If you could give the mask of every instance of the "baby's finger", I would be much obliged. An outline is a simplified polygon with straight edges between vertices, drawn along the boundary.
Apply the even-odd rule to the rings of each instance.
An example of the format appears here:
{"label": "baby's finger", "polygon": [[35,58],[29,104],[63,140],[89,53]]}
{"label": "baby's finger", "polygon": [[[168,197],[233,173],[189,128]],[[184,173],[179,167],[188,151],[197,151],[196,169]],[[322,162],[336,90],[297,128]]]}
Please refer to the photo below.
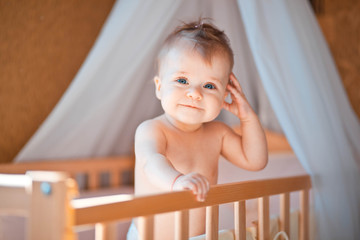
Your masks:
{"label": "baby's finger", "polygon": [[205,199],[210,188],[210,184],[208,180],[203,176],[201,176],[198,178],[200,183],[201,183],[201,195],[203,199],[204,202],[205,200]]}
{"label": "baby's finger", "polygon": [[233,85],[236,89],[242,93],[243,93],[242,87],[241,86],[234,74],[235,73],[231,73],[230,75],[231,85]]}
{"label": "baby's finger", "polygon": [[195,195],[198,195],[198,190],[196,182],[195,183],[194,179],[189,179],[185,181],[182,184],[182,189],[187,189],[191,191],[193,191],[191,192]]}
{"label": "baby's finger", "polygon": [[203,195],[204,193],[201,181],[197,176],[192,176],[192,178],[190,180],[192,187],[192,191],[194,195],[196,195],[197,202],[198,201],[203,201],[204,197]]}
{"label": "baby's finger", "polygon": [[231,85],[228,85],[227,87],[230,93],[232,99],[241,99],[242,97],[242,92],[238,89],[235,87]]}
{"label": "baby's finger", "polygon": [[200,201],[205,201],[205,200],[207,193],[206,184],[203,179],[198,179],[199,182],[197,183],[199,183],[198,188],[199,191],[198,192],[199,198],[200,196]]}
{"label": "baby's finger", "polygon": [[210,188],[210,184],[208,180],[206,179],[208,178],[203,177],[201,178],[202,186],[203,188],[206,193],[208,192]]}
{"label": "baby's finger", "polygon": [[230,109],[230,104],[224,101],[222,106],[225,110],[229,111]]}

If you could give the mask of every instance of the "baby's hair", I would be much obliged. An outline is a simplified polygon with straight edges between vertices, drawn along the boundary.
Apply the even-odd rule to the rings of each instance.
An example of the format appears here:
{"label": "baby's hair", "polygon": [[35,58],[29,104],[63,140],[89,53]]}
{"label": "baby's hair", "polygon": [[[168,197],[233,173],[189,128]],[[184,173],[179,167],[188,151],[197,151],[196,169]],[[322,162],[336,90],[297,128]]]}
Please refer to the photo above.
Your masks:
{"label": "baby's hair", "polygon": [[220,30],[215,26],[208,22],[209,19],[200,18],[198,21],[188,23],[184,23],[176,28],[166,39],[163,46],[160,51],[158,57],[158,65],[160,68],[161,62],[168,52],[178,44],[179,42],[184,40],[192,46],[192,48],[198,52],[204,57],[205,61],[211,64],[211,59],[214,54],[221,54],[225,55],[228,59],[230,64],[230,70],[232,69],[234,62],[233,52],[230,46],[229,40],[223,31]]}

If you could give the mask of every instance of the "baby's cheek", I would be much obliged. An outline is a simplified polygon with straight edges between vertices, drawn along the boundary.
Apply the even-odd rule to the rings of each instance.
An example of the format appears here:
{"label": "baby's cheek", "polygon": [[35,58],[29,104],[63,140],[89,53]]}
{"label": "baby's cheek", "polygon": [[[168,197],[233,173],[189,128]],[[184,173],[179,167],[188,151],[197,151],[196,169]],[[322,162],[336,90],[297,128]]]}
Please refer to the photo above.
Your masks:
{"label": "baby's cheek", "polygon": [[220,113],[222,109],[223,103],[223,101],[221,100],[216,100],[218,101],[214,101],[212,105],[212,109],[211,113],[213,116],[213,118],[216,118]]}
{"label": "baby's cheek", "polygon": [[161,105],[164,111],[166,112],[171,111],[171,102],[166,99],[167,98],[162,98],[161,103]]}

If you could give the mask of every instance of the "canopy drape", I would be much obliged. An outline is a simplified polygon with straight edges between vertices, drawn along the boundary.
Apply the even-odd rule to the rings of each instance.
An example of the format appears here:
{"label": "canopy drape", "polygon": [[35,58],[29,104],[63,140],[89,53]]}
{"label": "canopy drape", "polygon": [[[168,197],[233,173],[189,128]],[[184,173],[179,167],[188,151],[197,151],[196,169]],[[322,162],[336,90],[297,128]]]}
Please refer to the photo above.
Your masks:
{"label": "canopy drape", "polygon": [[325,41],[318,26],[316,19],[309,6],[305,1],[256,1],[238,0],[247,35],[259,74],[272,106],[291,145],[300,161],[308,173],[312,176],[313,190],[315,202],[315,213],[317,220],[318,239],[357,239],[360,235],[360,193],[359,156],[360,130],[358,120],[350,106],[339,76]]}

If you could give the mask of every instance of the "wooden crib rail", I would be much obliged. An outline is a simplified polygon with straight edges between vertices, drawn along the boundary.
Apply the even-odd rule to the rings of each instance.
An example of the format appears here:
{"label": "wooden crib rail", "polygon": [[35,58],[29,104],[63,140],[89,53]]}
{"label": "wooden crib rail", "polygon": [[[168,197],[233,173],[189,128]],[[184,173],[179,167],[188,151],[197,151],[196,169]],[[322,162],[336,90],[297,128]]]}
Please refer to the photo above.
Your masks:
{"label": "wooden crib rail", "polygon": [[105,222],[120,219],[127,219],[136,217],[177,211],[194,208],[216,205],[250,199],[279,194],[288,192],[297,191],[310,188],[311,184],[309,176],[298,176],[294,177],[248,181],[236,183],[222,184],[211,187],[205,202],[198,202],[190,191],[184,191],[172,192],[142,197],[137,197],[119,202],[115,194],[113,203],[110,199],[107,204],[103,204],[101,200],[103,198],[77,199],[72,201],[75,211],[75,225],[92,224],[99,222]]}
{"label": "wooden crib rail", "polygon": [[177,212],[179,229],[186,229],[179,233],[180,239],[187,239],[188,219],[188,209],[203,207],[207,207],[207,229],[208,239],[217,239],[218,221],[218,205],[226,203],[235,203],[235,214],[236,218],[235,234],[237,234],[237,239],[245,239],[245,200],[259,198],[259,239],[269,239],[269,195],[284,194],[286,200],[282,202],[281,229],[289,234],[289,212],[288,193],[295,191],[299,191],[303,192],[302,196],[301,219],[301,227],[302,234],[300,239],[308,239],[308,192],[311,187],[311,183],[310,176],[301,176],[273,179],[260,180],[218,185],[211,188],[205,202],[198,202],[190,191],[185,191],[166,193],[158,195],[132,198],[127,200],[119,201],[115,197],[113,203],[109,198],[106,204],[98,202],[96,198],[89,199],[73,200],[72,205],[74,209],[74,225],[93,224],[100,222],[108,222],[116,220],[140,217],[141,226],[139,231],[143,238],[141,239],[152,239],[152,234],[153,216],[156,214],[170,212]]}
{"label": "wooden crib rail", "polygon": [[113,157],[82,158],[74,159],[68,159],[64,160],[60,159],[25,162],[6,164],[0,164],[0,173],[15,174],[23,174],[29,171],[59,171],[68,173],[72,178],[76,178],[76,174],[84,174],[88,176],[87,181],[88,188],[91,190],[98,189],[100,184],[100,175],[103,173],[109,173],[111,187],[117,187],[122,185],[122,181],[121,174],[127,171],[132,173],[134,168],[134,156],[115,156]]}

